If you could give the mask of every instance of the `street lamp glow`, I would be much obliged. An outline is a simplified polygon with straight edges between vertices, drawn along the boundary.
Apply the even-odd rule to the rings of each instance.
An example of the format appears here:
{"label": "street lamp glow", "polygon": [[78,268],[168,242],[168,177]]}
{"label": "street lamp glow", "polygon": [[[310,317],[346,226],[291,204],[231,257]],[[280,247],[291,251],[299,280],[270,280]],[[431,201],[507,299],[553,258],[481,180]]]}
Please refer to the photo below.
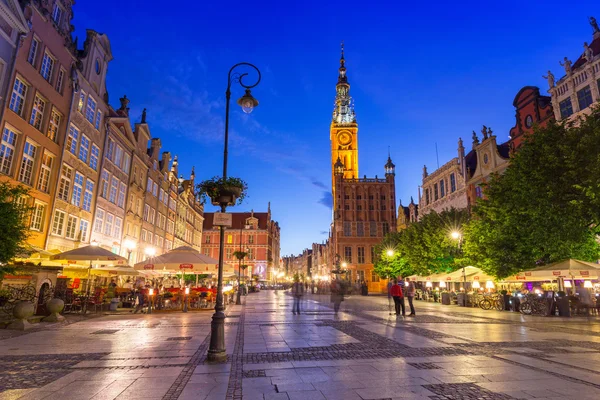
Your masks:
{"label": "street lamp glow", "polygon": [[462,234],[458,231],[452,231],[451,233],[451,237],[456,240],[460,239],[461,235]]}
{"label": "street lamp glow", "polygon": [[100,244],[95,240],[94,240],[89,244],[92,246],[97,246]]}
{"label": "street lamp glow", "polygon": [[152,247],[147,247],[145,250],[145,254],[150,257],[153,257],[156,253],[156,249]]}
{"label": "street lamp glow", "polygon": [[246,89],[245,95],[238,99],[237,104],[240,105],[244,113],[250,114],[253,110],[259,104],[257,100],[252,96],[251,91],[250,89]]}
{"label": "street lamp glow", "polygon": [[127,239],[126,239],[123,244],[127,251],[131,252],[132,251],[136,248],[136,244],[134,241]]}
{"label": "street lamp glow", "polygon": [[348,264],[346,263],[348,262],[343,261],[345,262],[342,262],[341,266],[344,268],[346,268]]}
{"label": "street lamp glow", "polygon": [[388,255],[386,256],[392,257],[394,254],[394,250],[392,249],[388,249],[386,253]]}

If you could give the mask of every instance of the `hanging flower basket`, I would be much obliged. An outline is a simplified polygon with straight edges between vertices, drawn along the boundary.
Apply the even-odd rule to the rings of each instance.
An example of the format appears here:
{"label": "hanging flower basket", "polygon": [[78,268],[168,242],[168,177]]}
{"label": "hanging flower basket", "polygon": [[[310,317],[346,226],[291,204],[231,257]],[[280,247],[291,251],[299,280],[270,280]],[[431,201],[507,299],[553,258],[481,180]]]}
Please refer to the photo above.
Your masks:
{"label": "hanging flower basket", "polygon": [[209,199],[210,199],[211,204],[218,206],[232,206],[236,204],[241,205],[246,195],[247,188],[247,184],[239,178],[231,177],[224,179],[220,177],[215,177],[204,181],[197,185],[198,193],[204,203]]}

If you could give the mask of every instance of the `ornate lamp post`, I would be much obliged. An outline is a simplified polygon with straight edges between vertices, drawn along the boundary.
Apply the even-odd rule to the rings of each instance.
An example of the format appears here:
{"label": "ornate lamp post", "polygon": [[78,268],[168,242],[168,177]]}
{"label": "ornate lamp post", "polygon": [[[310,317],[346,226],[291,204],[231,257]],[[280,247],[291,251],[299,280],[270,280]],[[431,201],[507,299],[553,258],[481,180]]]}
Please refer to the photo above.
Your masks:
{"label": "ornate lamp post", "polygon": [[[463,290],[464,288],[463,306],[466,307],[467,305],[467,301],[466,280],[466,272],[464,264],[462,268],[463,276]],[[461,251],[462,239],[462,233],[456,230],[451,232],[451,238],[458,241],[458,248],[459,252]]]}
{"label": "ornate lamp post", "polygon": [[128,239],[123,242],[124,246],[127,251],[128,255],[127,260],[127,264],[130,265],[130,259],[132,251],[136,248],[136,243],[133,241]]}
{"label": "ornate lamp post", "polygon": [[241,251],[241,242],[240,245],[240,251],[235,251],[234,256],[238,259],[239,263],[238,268],[238,290],[236,298],[236,305],[241,305],[241,293],[240,278],[242,266],[242,260],[246,257],[248,253],[246,252]]}
{"label": "ornate lamp post", "polygon": [[[258,105],[258,101],[251,95],[251,89],[258,85],[261,79],[261,74],[258,68],[250,63],[243,62],[235,65],[229,70],[227,87],[226,92],[226,105],[225,126],[224,141],[223,182],[227,179],[228,136],[229,116],[229,110],[231,94],[231,86],[233,82],[239,83],[245,90],[245,94],[237,102],[245,113],[250,113]],[[211,332],[210,345],[207,356],[207,359],[212,362],[221,362],[226,360],[226,352],[224,338],[224,318],[225,320],[222,288],[223,290],[223,270],[224,248],[224,227],[220,225],[220,236],[219,257],[218,278],[217,293],[215,309],[211,323]],[[259,76],[253,85],[247,85],[243,82],[243,78],[249,73],[233,73],[238,66],[243,66],[253,68]],[[227,202],[220,202],[221,212],[225,213],[228,204]]]}

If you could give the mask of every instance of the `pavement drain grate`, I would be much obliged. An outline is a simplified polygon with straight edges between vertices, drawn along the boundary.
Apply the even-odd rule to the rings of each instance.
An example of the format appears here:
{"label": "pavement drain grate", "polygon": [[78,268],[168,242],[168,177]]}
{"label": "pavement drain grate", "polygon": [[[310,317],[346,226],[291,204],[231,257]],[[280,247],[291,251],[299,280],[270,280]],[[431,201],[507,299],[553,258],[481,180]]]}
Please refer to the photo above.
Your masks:
{"label": "pavement drain grate", "polygon": [[118,329],[103,329],[105,330],[101,330],[97,331],[91,333],[93,334],[113,334],[119,331]]}
{"label": "pavement drain grate", "polygon": [[260,370],[254,370],[244,371],[243,373],[243,377],[245,378],[249,378],[266,377],[266,370],[262,369],[263,370],[258,369]]}
{"label": "pavement drain grate", "polygon": [[473,399],[490,400],[509,400],[514,398],[505,394],[499,393],[495,393],[471,383],[460,383],[456,384],[441,384],[423,385],[424,388],[436,394],[433,396],[429,396],[429,399],[434,400],[445,400],[449,399],[456,400],[469,400]]}
{"label": "pavement drain grate", "polygon": [[406,363],[409,365],[421,370],[441,369],[443,368],[433,363],[429,363],[425,362],[423,363]]}
{"label": "pavement drain grate", "polygon": [[192,337],[191,336],[188,336],[184,337],[171,337],[167,338],[167,341],[180,341],[191,340]]}

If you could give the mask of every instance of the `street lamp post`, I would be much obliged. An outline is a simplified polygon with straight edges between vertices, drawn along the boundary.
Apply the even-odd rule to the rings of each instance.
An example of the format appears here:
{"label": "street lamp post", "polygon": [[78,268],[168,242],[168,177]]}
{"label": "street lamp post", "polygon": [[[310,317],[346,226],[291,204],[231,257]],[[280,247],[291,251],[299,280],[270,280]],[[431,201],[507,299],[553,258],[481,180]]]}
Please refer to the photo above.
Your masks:
{"label": "street lamp post", "polygon": [[[225,121],[224,144],[223,173],[222,178],[225,182],[227,175],[228,139],[229,113],[231,93],[231,86],[233,82],[238,82],[245,90],[245,94],[237,102],[245,113],[250,113],[258,105],[258,101],[251,95],[251,89],[258,85],[261,79],[261,74],[258,68],[250,63],[243,62],[235,65],[229,70],[227,87],[226,92],[226,110]],[[208,361],[215,362],[221,362],[226,360],[226,353],[224,337],[224,319],[225,319],[222,289],[223,287],[223,270],[224,248],[224,226],[220,226],[220,238],[219,257],[218,278],[217,293],[215,309],[211,323],[211,331],[210,344],[207,356]],[[247,85],[243,83],[243,79],[249,73],[232,73],[239,66],[244,66],[253,68],[258,73],[258,80],[252,85]],[[227,203],[220,203],[222,213],[226,211]]]}
{"label": "street lamp post", "polygon": [[127,261],[127,265],[130,265],[130,259],[132,251],[136,248],[136,243],[131,240],[128,239],[124,241],[124,246],[126,249],[128,254]]}
{"label": "street lamp post", "polygon": [[248,252],[245,252],[241,251],[241,238],[240,240],[240,249],[239,251],[235,253],[236,259],[237,257],[239,262],[238,267],[238,290],[236,298],[236,305],[241,305],[241,291],[240,280],[241,276],[242,260],[246,257],[247,253]]}
{"label": "street lamp post", "polygon": [[[462,268],[463,276],[463,290],[464,288],[463,306],[466,307],[467,305],[467,299],[466,278],[466,270],[464,264]],[[462,240],[462,236],[461,232],[457,231],[452,231],[451,233],[451,237],[456,240],[458,240],[458,247],[459,253],[461,250]]]}

